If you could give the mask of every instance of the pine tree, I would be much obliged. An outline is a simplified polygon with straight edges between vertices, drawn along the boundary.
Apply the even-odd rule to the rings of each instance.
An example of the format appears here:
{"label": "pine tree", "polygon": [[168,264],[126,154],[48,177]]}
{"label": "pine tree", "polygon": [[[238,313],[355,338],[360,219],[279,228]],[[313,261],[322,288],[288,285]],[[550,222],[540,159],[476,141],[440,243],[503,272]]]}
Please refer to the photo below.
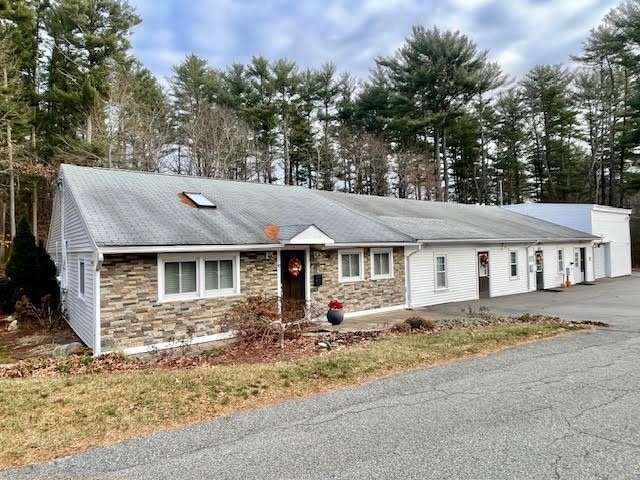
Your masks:
{"label": "pine tree", "polygon": [[9,285],[7,296],[10,300],[9,306],[12,306],[25,295],[34,305],[39,306],[43,297],[47,295],[51,297],[51,306],[57,307],[59,303],[59,289],[56,277],[56,268],[53,261],[42,244],[36,245],[35,238],[31,232],[31,227],[26,219],[22,218],[18,225],[17,232],[12,244],[11,255],[6,267],[6,273]]}

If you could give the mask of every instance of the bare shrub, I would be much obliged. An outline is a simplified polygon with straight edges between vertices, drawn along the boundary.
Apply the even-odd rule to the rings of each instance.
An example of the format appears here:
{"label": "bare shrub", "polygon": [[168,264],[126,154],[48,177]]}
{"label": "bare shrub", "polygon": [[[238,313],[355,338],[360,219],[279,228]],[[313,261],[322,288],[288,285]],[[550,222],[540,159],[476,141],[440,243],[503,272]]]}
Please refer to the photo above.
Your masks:
{"label": "bare shrub", "polygon": [[37,321],[40,326],[46,330],[51,330],[60,325],[64,318],[62,312],[56,307],[52,307],[52,299],[50,295],[44,296],[41,300],[41,305],[38,307],[31,302],[27,296],[23,295],[15,304],[14,317],[20,322],[33,321]]}
{"label": "bare shrub", "polygon": [[278,339],[281,347],[284,347],[284,338],[294,338],[300,335],[310,322],[319,316],[320,312],[317,308],[298,301],[292,301],[265,294],[261,294],[248,297],[233,305],[225,317],[223,328],[235,331],[241,339],[252,342],[271,342]]}
{"label": "bare shrub", "polygon": [[405,320],[405,323],[409,325],[412,330],[423,330],[430,331],[434,330],[435,326],[435,322],[433,320],[424,318],[423,317],[415,316],[416,317],[411,317]]}

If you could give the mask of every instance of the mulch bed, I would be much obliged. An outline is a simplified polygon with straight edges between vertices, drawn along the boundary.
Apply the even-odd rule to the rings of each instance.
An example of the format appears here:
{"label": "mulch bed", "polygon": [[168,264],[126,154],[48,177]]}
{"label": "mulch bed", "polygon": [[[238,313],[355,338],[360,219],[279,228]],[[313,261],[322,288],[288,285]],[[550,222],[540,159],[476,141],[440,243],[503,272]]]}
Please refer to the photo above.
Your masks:
{"label": "mulch bed", "polygon": [[[116,353],[96,357],[77,355],[66,358],[40,358],[21,361],[14,365],[6,368],[0,368],[0,377],[14,378],[52,376],[75,374],[120,372],[144,370],[164,370],[246,364],[269,364],[284,361],[294,361],[321,354],[333,349],[353,345],[366,344],[384,336],[417,333],[425,333],[419,330],[408,333],[399,333],[392,330],[367,332],[333,332],[322,335],[306,335],[285,339],[284,348],[277,342],[261,342],[239,339],[225,346],[209,350],[187,346],[134,357]],[[436,322],[435,331],[442,330],[486,327],[509,324],[540,323],[551,321],[562,321],[556,317],[526,314],[520,317],[502,317],[487,315],[480,317],[443,320]],[[598,326],[608,326],[599,322],[572,322]],[[319,348],[320,343],[325,344],[325,348]]]}
{"label": "mulch bed", "polygon": [[322,342],[333,348],[339,348],[349,345],[363,344],[374,340],[385,333],[381,332],[358,332],[350,333],[334,332],[329,335],[320,337],[303,335],[297,338],[285,339],[284,349],[276,342],[249,342],[238,340],[224,347],[197,353],[187,346],[138,357],[127,356],[117,353],[95,357],[76,355],[65,358],[43,358],[22,361],[8,368],[0,368],[0,377],[16,378],[66,375],[70,374],[107,373],[146,370],[170,370],[175,369],[247,364],[262,364],[303,359],[319,354],[328,349],[318,349],[318,343]]}
{"label": "mulch bed", "polygon": [[81,341],[66,323],[56,326],[50,330],[43,329],[37,322],[21,322],[20,327],[18,331],[10,332],[7,330],[9,323],[9,316],[3,315],[0,319],[0,348],[4,348],[12,359],[19,361],[50,355],[53,349],[56,345]]}

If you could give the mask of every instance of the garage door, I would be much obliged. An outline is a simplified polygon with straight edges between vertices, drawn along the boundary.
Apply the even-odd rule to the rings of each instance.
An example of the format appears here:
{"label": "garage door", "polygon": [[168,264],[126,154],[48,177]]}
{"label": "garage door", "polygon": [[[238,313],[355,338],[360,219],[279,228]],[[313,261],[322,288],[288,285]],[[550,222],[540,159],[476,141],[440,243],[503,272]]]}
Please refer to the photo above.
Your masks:
{"label": "garage door", "polygon": [[606,249],[604,244],[602,244],[598,247],[594,247],[594,263],[595,277],[596,279],[606,277],[606,260],[605,255]]}

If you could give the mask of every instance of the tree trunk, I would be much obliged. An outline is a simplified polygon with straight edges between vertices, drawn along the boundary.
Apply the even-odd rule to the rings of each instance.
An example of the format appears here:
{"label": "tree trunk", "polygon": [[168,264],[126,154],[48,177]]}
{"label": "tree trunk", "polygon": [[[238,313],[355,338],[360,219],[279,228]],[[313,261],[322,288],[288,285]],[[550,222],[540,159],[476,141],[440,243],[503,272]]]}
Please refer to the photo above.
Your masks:
{"label": "tree trunk", "polygon": [[32,195],[32,226],[33,234],[37,243],[39,238],[38,235],[38,190],[37,183],[34,184]]}
{"label": "tree trunk", "polygon": [[6,237],[6,204],[3,200],[1,209],[2,225],[1,230],[2,236],[2,240],[0,243],[0,261],[3,262],[5,261],[6,249],[5,243]]}
{"label": "tree trunk", "polygon": [[[9,178],[10,224],[11,241],[15,237],[16,231],[15,202],[15,183],[14,176],[13,153],[12,134],[12,130],[10,121],[7,121],[6,128],[7,144],[8,162]],[[8,73],[6,68],[3,68],[4,89],[8,89]]]}
{"label": "tree trunk", "polygon": [[[434,132],[433,136],[434,140],[434,161],[436,169],[436,198],[440,201],[442,198],[442,186],[441,182],[442,176],[442,171],[440,159],[440,146],[439,131],[437,127],[434,127]],[[427,178],[427,189],[429,189],[428,182]],[[427,166],[427,172],[428,170],[428,164]]]}
{"label": "tree trunk", "polygon": [[93,129],[91,113],[88,113],[86,119],[86,142],[91,145],[92,141]]}
{"label": "tree trunk", "polygon": [[444,187],[442,200],[445,202],[449,202],[449,168],[447,154],[447,130],[445,126],[442,131],[442,140],[443,162],[443,167]]}

